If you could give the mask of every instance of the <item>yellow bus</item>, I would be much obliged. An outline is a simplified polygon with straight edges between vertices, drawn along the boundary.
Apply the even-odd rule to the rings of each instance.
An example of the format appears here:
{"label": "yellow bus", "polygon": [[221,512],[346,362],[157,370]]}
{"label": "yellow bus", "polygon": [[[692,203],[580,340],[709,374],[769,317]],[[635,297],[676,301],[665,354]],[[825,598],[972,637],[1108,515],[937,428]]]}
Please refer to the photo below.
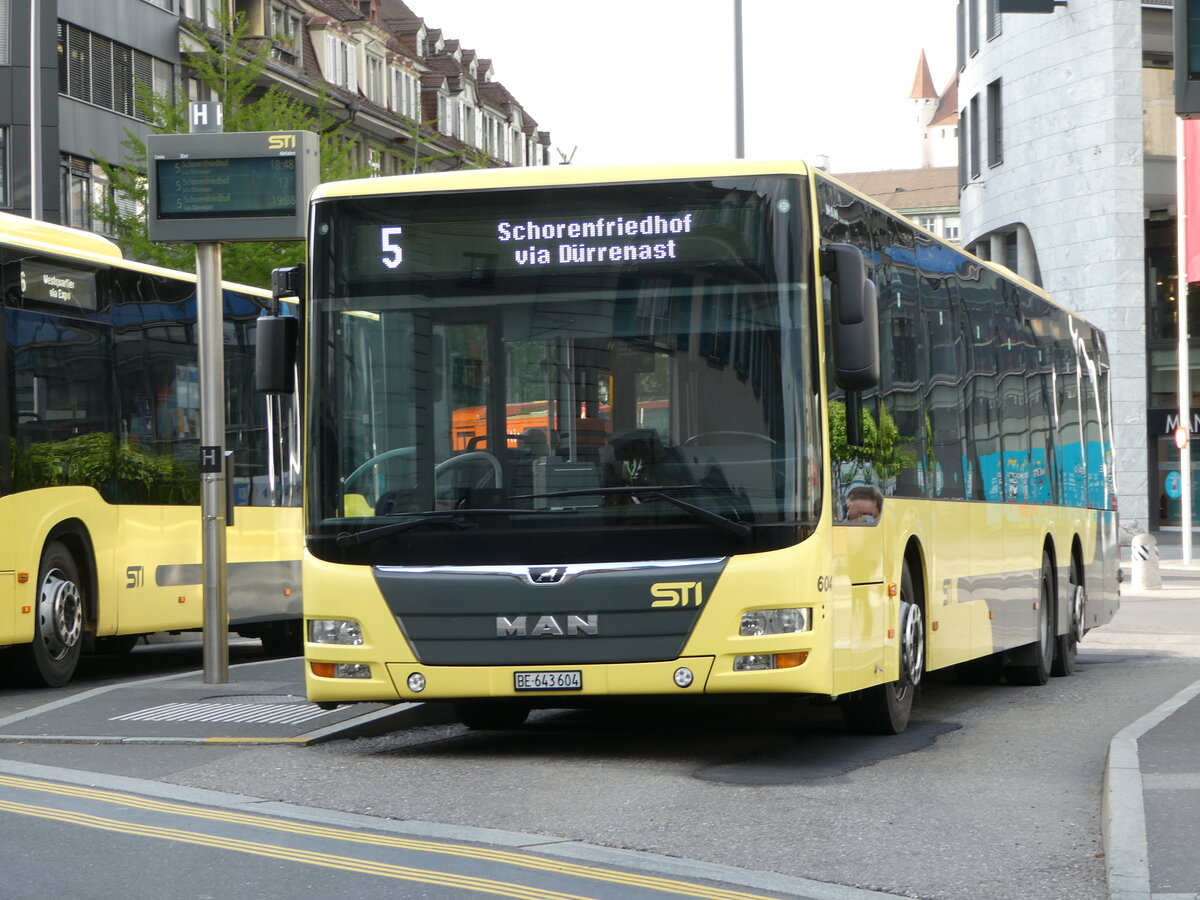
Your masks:
{"label": "yellow bus", "polygon": [[[1117,515],[1112,480],[1108,365],[1103,334],[1031,285],[950,245],[803,163],[469,171],[323,184],[312,197],[306,316],[306,548],[303,567],[307,694],[313,702],[452,701],[469,727],[519,726],[533,707],[571,707],[614,696],[804,695],[840,701],[851,728],[888,734],[903,730],[925,672],[958,665],[969,678],[1036,685],[1073,670],[1080,637],[1111,618],[1119,604]],[[454,432],[461,410],[486,409],[486,438],[467,450]],[[534,428],[524,414],[536,401],[547,409]]]}
{"label": "yellow bus", "polygon": [[[20,680],[55,687],[70,681],[82,651],[124,652],[144,633],[198,629],[203,623],[199,454],[199,409],[194,276],[127,261],[116,245],[99,235],[6,214],[0,215],[0,265],[5,295],[0,307],[0,648]],[[232,487],[236,506],[228,536],[228,605],[231,627],[277,652],[300,649],[300,509],[298,413],[291,398],[264,398],[253,390],[255,320],[271,303],[267,292],[224,284],[227,447],[233,451]]]}

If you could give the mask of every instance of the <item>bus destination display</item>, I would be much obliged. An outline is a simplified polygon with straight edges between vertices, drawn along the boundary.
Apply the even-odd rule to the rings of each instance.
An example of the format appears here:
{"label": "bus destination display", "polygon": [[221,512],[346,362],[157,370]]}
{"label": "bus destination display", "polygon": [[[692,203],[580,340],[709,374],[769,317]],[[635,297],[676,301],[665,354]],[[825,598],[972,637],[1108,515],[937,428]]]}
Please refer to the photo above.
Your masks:
{"label": "bus destination display", "polygon": [[355,224],[353,231],[353,263],[358,277],[373,281],[400,278],[481,275],[491,273],[544,275],[565,274],[584,269],[594,273],[644,266],[656,267],[716,263],[743,265],[756,258],[760,248],[744,228],[745,217],[726,213],[723,221],[714,224],[704,211],[671,210],[653,213],[597,215],[555,219],[524,217],[382,224]]}
{"label": "bus destination display", "polygon": [[21,296],[29,299],[69,306],[82,310],[97,310],[96,273],[28,260],[23,260],[20,267]]}
{"label": "bus destination display", "polygon": [[296,213],[296,158],[290,156],[200,159],[155,159],[158,188],[158,217],[168,219],[231,217],[290,216]]}

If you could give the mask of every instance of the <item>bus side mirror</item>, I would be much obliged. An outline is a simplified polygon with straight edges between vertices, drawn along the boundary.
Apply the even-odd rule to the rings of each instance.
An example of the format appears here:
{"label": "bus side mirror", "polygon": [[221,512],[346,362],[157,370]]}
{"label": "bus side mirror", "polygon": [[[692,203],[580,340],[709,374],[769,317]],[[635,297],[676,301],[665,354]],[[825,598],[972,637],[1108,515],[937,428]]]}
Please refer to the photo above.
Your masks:
{"label": "bus side mirror", "polygon": [[295,392],[294,372],[297,356],[299,330],[297,318],[289,316],[262,316],[256,322],[255,381],[258,392],[268,394],[290,394]]}
{"label": "bus side mirror", "polygon": [[866,267],[860,250],[852,245],[832,243],[822,248],[821,259],[823,272],[834,284],[832,303],[832,349],[835,383],[848,392],[868,390],[877,386],[880,380],[879,317],[875,283],[866,277]]}

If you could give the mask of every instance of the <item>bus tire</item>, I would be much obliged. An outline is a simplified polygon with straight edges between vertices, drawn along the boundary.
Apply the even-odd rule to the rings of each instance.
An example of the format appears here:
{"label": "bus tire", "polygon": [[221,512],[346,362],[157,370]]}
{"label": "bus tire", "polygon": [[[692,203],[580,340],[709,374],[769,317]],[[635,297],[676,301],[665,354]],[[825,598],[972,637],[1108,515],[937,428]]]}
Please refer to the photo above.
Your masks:
{"label": "bus tire", "polygon": [[1054,573],[1049,553],[1044,551],[1039,582],[1037,612],[1037,641],[1013,652],[1010,658],[1017,660],[1005,665],[1005,678],[1010,684],[1028,686],[1041,686],[1048,682],[1055,656]]}
{"label": "bus tire", "polygon": [[530,709],[528,704],[517,701],[495,700],[465,700],[454,702],[454,711],[460,722],[471,730],[509,730],[521,728],[527,719]]}
{"label": "bus tire", "polygon": [[302,655],[304,647],[302,624],[301,620],[285,620],[265,624],[262,628],[260,638],[265,654],[274,657],[290,657]]}
{"label": "bus tire", "polygon": [[1067,632],[1056,637],[1052,675],[1061,677],[1071,675],[1075,672],[1078,649],[1078,644],[1082,637],[1085,619],[1086,597],[1082,569],[1078,556],[1073,553],[1071,563],[1066,601],[1071,606]]}
{"label": "bus tire", "polygon": [[923,611],[918,601],[909,567],[905,565],[902,573],[900,599],[900,642],[899,679],[894,682],[875,686],[853,693],[842,700],[843,716],[848,728],[855,732],[877,734],[900,734],[908,725],[914,700],[922,679],[925,660],[925,629]]}
{"label": "bus tire", "polygon": [[61,687],[69,682],[76,668],[82,648],[85,616],[85,590],[76,561],[66,546],[58,541],[50,541],[43,549],[37,583],[35,634],[32,642],[24,647],[25,655],[21,671],[25,679],[31,683],[51,687]]}

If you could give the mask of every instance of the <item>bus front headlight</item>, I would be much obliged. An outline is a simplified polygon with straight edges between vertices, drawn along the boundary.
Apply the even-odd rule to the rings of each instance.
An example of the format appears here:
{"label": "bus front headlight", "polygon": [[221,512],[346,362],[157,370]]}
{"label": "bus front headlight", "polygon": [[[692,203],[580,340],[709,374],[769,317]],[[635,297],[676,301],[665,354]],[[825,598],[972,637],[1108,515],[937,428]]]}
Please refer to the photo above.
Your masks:
{"label": "bus front headlight", "polygon": [[325,620],[309,620],[308,627],[308,638],[311,643],[348,645],[362,645],[364,641],[362,632],[358,622],[351,620]]}
{"label": "bus front headlight", "polygon": [[811,630],[811,608],[782,608],[780,609],[750,610],[742,613],[739,632],[740,636],[756,636],[805,632]]}

